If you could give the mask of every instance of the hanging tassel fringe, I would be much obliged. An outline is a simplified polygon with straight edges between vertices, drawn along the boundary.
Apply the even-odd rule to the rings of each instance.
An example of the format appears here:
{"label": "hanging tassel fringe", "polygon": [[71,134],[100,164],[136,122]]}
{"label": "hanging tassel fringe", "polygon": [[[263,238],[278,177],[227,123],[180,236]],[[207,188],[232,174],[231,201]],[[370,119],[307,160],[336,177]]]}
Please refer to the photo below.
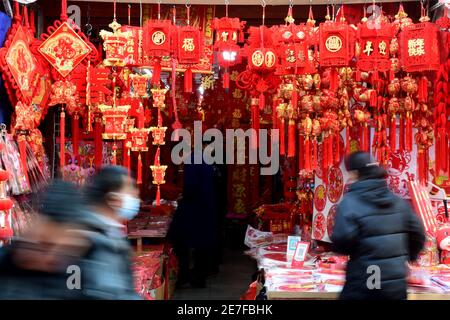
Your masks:
{"label": "hanging tassel fringe", "polygon": [[27,158],[26,138],[26,136],[24,135],[20,135],[18,138],[18,142],[20,157],[21,164],[22,170],[26,178],[26,180],[28,184],[29,187],[30,185],[29,177],[28,173]]}
{"label": "hanging tassel fringe", "polygon": [[405,144],[406,142],[405,149],[410,152],[412,151],[412,119],[411,115],[407,115],[406,118],[406,139]]}
{"label": "hanging tassel fringe", "polygon": [[193,91],[193,74],[191,69],[189,68],[185,70],[184,75],[184,92],[187,93],[192,93]]}
{"label": "hanging tassel fringe", "polygon": [[340,162],[340,156],[341,152],[340,147],[340,133],[336,133],[335,140],[336,149],[334,153],[335,157],[334,158],[334,162],[335,164],[339,164]]}
{"label": "hanging tassel fringe", "polygon": [[399,149],[401,153],[405,150],[405,123],[401,115],[400,118],[400,127],[399,144]]}
{"label": "hanging tassel fringe", "polygon": [[318,146],[317,139],[315,138],[313,139],[312,148],[312,168],[313,170],[317,170],[318,168]]}
{"label": "hanging tassel fringe", "polygon": [[311,138],[307,137],[305,139],[305,159],[305,166],[304,166],[306,171],[311,171],[311,146],[310,139]]}
{"label": "hanging tassel fringe", "polygon": [[391,119],[390,123],[389,136],[390,149],[392,153],[396,151],[396,116],[394,115]]}
{"label": "hanging tassel fringe", "polygon": [[226,91],[227,90],[230,88],[230,76],[228,70],[228,68],[226,68],[224,73],[223,76],[223,87]]}
{"label": "hanging tassel fringe", "polygon": [[285,120],[283,117],[280,121],[279,135],[280,137],[280,155],[284,156],[286,154],[285,147]]}
{"label": "hanging tassel fringe", "polygon": [[364,139],[364,144],[365,148],[364,151],[366,152],[370,152],[370,132],[369,128],[367,124],[365,124],[363,129]]}
{"label": "hanging tassel fringe", "polygon": [[250,147],[253,149],[257,149],[258,145],[258,138],[260,126],[260,110],[258,104],[256,103],[256,99],[252,99],[252,104],[251,108],[252,114],[252,127],[254,130],[254,134],[252,134]]}
{"label": "hanging tassel fringe", "polygon": [[330,91],[334,93],[336,92],[339,86],[339,76],[337,72],[336,68],[331,68],[330,75]]}
{"label": "hanging tassel fringe", "polygon": [[65,113],[63,108],[60,115],[60,169],[62,172],[64,165],[65,167]]}
{"label": "hanging tassel fringe", "polygon": [[96,117],[95,121],[94,134],[95,164],[97,171],[102,166],[103,160],[103,153],[102,132],[102,126],[101,119]]}
{"label": "hanging tassel fringe", "polygon": [[427,102],[428,94],[428,81],[426,77],[424,76],[422,77],[421,77],[418,83],[418,101],[421,103],[425,103]]}
{"label": "hanging tassel fringe", "polygon": [[298,157],[298,168],[299,172],[304,169],[305,169],[304,165],[305,153],[305,140],[304,136],[300,134],[299,136],[299,140]]}
{"label": "hanging tassel fringe", "polygon": [[289,121],[288,130],[288,157],[295,157],[296,153],[296,149],[295,151],[296,145],[296,125],[294,120],[290,119]]}
{"label": "hanging tassel fringe", "polygon": [[157,86],[160,84],[161,76],[161,63],[160,59],[154,59],[153,76],[152,74],[151,84],[155,86]]}
{"label": "hanging tassel fringe", "polygon": [[73,154],[76,156],[78,156],[79,152],[79,118],[77,114],[74,114],[72,118],[72,138]]}
{"label": "hanging tassel fringe", "polygon": [[160,206],[161,202],[161,197],[160,186],[158,185],[157,184],[156,201],[155,199],[156,203],[156,206]]}
{"label": "hanging tassel fringe", "polygon": [[347,156],[350,155],[351,149],[350,142],[351,144],[350,139],[350,131],[351,129],[348,125],[345,130],[346,132],[346,143],[345,141],[346,147],[345,145],[346,150],[346,154]]}
{"label": "hanging tassel fringe", "polygon": [[137,179],[136,183],[139,185],[142,184],[142,161],[141,154],[139,154],[138,159],[137,175]]}

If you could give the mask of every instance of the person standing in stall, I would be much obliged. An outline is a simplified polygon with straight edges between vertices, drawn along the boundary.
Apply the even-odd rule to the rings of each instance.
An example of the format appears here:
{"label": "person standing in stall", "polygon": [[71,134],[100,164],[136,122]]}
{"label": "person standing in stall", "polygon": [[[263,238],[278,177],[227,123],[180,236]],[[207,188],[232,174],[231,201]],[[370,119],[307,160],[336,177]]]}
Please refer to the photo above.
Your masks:
{"label": "person standing in stall", "polygon": [[386,180],[387,172],[371,160],[370,153],[357,152],[350,155],[346,160],[346,166],[354,182],[338,207],[334,228],[331,239],[336,252],[350,256],[346,270],[346,282],[340,297],[345,300],[354,299],[407,299],[407,282],[408,262],[415,261],[424,245],[425,237],[423,225],[408,203],[394,195],[388,188]]}

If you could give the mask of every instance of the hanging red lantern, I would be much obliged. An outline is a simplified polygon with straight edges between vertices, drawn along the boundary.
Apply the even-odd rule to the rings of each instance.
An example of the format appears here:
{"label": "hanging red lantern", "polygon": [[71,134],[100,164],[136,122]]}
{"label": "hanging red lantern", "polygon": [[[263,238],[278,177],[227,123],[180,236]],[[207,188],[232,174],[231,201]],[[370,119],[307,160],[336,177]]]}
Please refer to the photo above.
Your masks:
{"label": "hanging red lantern", "polygon": [[165,174],[167,167],[168,166],[162,165],[160,163],[160,151],[159,146],[157,150],[155,156],[154,165],[150,166],[152,173],[153,180],[153,184],[157,185],[156,201],[156,205],[159,206],[160,204],[160,185],[166,183],[165,178]]}
{"label": "hanging red lantern", "polygon": [[227,90],[229,87],[229,75],[228,68],[240,62],[240,48],[237,42],[243,42],[244,36],[243,30],[245,26],[246,22],[242,21],[238,18],[228,18],[228,4],[226,4],[226,17],[219,18],[215,18],[212,24],[212,28],[216,34],[214,48],[217,53],[217,61],[219,65],[225,69],[223,76],[223,87]]}
{"label": "hanging red lantern", "polygon": [[354,55],[355,39],[355,34],[354,30],[345,20],[342,12],[342,17],[337,21],[333,21],[329,20],[320,24],[319,33],[320,41],[319,39],[320,53],[319,58],[321,67],[336,67],[347,66]]}
{"label": "hanging red lantern", "polygon": [[439,27],[434,23],[426,22],[424,18],[422,23],[412,24],[404,27],[400,34],[400,56],[403,70],[407,72],[411,72],[434,71],[439,69],[440,65]]}
{"label": "hanging red lantern", "polygon": [[377,22],[369,21],[366,17],[365,21],[358,25],[358,49],[359,53],[357,63],[358,69],[362,71],[374,71],[385,72],[390,69],[389,50],[395,31],[394,26],[389,22],[385,16],[381,15]]}

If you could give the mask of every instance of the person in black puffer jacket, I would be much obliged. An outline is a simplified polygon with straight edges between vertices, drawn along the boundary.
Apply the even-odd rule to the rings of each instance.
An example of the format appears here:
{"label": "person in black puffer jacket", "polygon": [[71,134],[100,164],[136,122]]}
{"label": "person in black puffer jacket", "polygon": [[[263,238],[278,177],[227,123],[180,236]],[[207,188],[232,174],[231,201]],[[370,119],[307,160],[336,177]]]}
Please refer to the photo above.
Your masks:
{"label": "person in black puffer jacket", "polygon": [[350,155],[346,161],[347,168],[356,179],[338,207],[334,228],[331,239],[336,252],[350,256],[346,272],[346,283],[340,297],[342,299],[407,299],[407,263],[416,259],[424,244],[425,238],[423,225],[408,203],[394,195],[389,189],[385,180],[387,174],[385,170],[372,162],[369,153],[358,152]]}

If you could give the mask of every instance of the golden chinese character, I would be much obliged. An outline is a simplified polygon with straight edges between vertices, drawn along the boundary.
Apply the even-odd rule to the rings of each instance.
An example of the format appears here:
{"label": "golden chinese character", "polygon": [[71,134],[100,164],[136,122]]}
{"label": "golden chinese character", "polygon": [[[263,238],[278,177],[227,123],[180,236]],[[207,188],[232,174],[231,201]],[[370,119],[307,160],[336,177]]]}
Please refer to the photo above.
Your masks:
{"label": "golden chinese character", "polygon": [[365,45],[365,49],[362,51],[368,56],[370,56],[374,49],[373,48],[373,43],[371,41],[367,41]]}
{"label": "golden chinese character", "polygon": [[265,63],[266,67],[270,68],[274,66],[276,62],[276,57],[273,51],[267,51],[265,57]]}
{"label": "golden chinese character", "polygon": [[328,51],[332,52],[336,52],[340,50],[342,47],[342,40],[337,36],[334,35],[327,38],[326,41],[325,45]]}
{"label": "golden chinese character", "polygon": [[241,90],[237,88],[238,89],[235,89],[233,93],[233,97],[236,99],[241,99],[243,95]]}
{"label": "golden chinese character", "polygon": [[165,36],[164,32],[161,31],[157,31],[153,33],[152,37],[152,41],[154,44],[159,46],[160,45],[164,44],[166,40],[166,36]]}
{"label": "golden chinese character", "polygon": [[254,66],[259,67],[263,65],[264,61],[264,55],[262,51],[258,50],[256,50],[252,55],[252,62]]}
{"label": "golden chinese character", "polygon": [[194,38],[185,38],[183,41],[183,45],[182,47],[184,51],[191,52],[195,50]]}
{"label": "golden chinese character", "polygon": [[244,186],[240,184],[235,184],[233,190],[234,188],[234,195],[236,198],[240,198],[245,197],[245,188]]}
{"label": "golden chinese character", "polygon": [[236,214],[240,214],[245,213],[245,205],[242,199],[236,199],[236,202],[234,208]]}
{"label": "golden chinese character", "polygon": [[286,61],[289,63],[295,63],[296,60],[295,55],[295,51],[290,49],[287,49],[286,52]]}
{"label": "golden chinese character", "polygon": [[229,33],[225,31],[223,33],[222,31],[221,37],[223,42],[227,42],[228,41],[228,37]]}
{"label": "golden chinese character", "polygon": [[385,41],[381,41],[379,44],[379,51],[381,55],[386,55],[386,51],[387,45]]}
{"label": "golden chinese character", "polygon": [[408,40],[408,55],[411,56],[420,56],[425,54],[424,39],[419,39],[421,38],[417,39],[412,39]]}

